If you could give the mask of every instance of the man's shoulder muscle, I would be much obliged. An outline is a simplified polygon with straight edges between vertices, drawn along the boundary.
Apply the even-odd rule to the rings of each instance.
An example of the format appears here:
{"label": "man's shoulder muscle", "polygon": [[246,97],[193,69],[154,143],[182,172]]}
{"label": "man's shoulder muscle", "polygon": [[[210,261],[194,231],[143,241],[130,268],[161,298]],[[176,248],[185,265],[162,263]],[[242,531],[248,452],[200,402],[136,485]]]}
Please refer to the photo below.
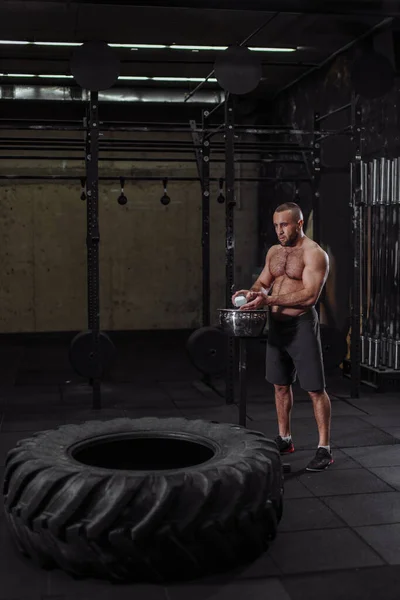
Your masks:
{"label": "man's shoulder muscle", "polygon": [[316,265],[323,267],[324,265],[329,266],[329,258],[327,253],[317,243],[310,240],[311,243],[307,245],[307,246],[304,250],[304,258],[305,262],[310,262]]}

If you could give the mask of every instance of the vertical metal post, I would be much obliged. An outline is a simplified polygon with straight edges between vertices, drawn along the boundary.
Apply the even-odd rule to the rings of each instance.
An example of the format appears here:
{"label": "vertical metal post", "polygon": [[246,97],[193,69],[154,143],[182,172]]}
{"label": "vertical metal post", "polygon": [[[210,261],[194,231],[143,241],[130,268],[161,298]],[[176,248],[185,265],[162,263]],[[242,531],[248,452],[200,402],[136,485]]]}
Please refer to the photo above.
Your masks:
{"label": "vertical metal post", "polygon": [[353,97],[352,122],[352,134],[355,151],[355,156],[351,166],[351,195],[352,221],[353,247],[353,272],[352,295],[351,322],[351,398],[358,398],[360,393],[361,379],[361,289],[361,224],[362,198],[362,112],[360,100]]}
{"label": "vertical metal post", "polygon": [[314,113],[314,124],[313,157],[312,155],[313,163],[312,188],[313,194],[312,200],[313,216],[313,239],[317,244],[321,244],[321,230],[320,207],[320,192],[321,170],[321,131],[319,113]]}
{"label": "vertical metal post", "polygon": [[239,388],[240,392],[239,405],[239,425],[245,427],[247,423],[247,377],[247,349],[246,338],[239,338]]}
{"label": "vertical metal post", "polygon": [[206,128],[206,120],[209,116],[209,111],[203,111],[202,120],[202,137],[198,134],[195,120],[191,120],[190,125],[192,132],[192,137],[195,148],[195,153],[202,194],[202,236],[201,240],[202,246],[202,327],[209,326],[211,321],[210,310],[211,293],[210,282],[210,141],[207,137]]}
{"label": "vertical metal post", "polygon": [[[91,149],[91,141],[90,118],[90,101],[87,108],[87,116],[84,120],[85,134],[85,157],[86,179],[86,192],[87,190],[86,198],[87,202],[86,206],[87,212],[87,231],[89,231],[89,204],[91,201],[91,192],[90,183],[87,178],[90,169]],[[93,316],[92,295],[88,292],[91,288],[92,270],[89,266],[92,260],[92,254],[89,250],[88,245],[88,237],[86,241],[87,249],[87,322],[89,331],[93,329]]]}
{"label": "vertical metal post", "polygon": [[[321,244],[321,230],[320,207],[320,193],[321,171],[321,123],[319,113],[315,112],[314,115],[313,131],[314,135],[313,144],[312,163],[313,167],[312,178],[312,198],[313,220],[313,239],[317,244]],[[316,310],[319,318],[321,297],[316,305]],[[322,295],[323,299],[326,292],[325,286]]]}
{"label": "vertical metal post", "polygon": [[201,143],[202,163],[202,258],[202,299],[203,321],[203,326],[210,326],[210,302],[211,298],[210,279],[210,140],[206,134],[207,129],[205,125],[209,112],[204,110],[203,115],[203,130]]}
{"label": "vertical metal post", "polygon": [[[225,174],[226,198],[226,306],[231,308],[231,298],[234,288],[235,266],[234,243],[235,245],[234,230],[235,186],[235,165],[234,126],[234,106],[233,97],[229,94],[226,99],[225,106]],[[233,404],[235,393],[235,337],[229,337],[228,346],[228,362],[226,376],[226,400],[227,404]]]}
{"label": "vertical metal post", "polygon": [[100,372],[99,340],[100,326],[99,275],[99,240],[100,242],[98,215],[98,159],[99,137],[98,98],[98,93],[91,91],[90,96],[87,138],[87,153],[86,160],[87,182],[87,275],[88,285],[87,289],[88,297],[88,326],[92,334],[92,352],[91,357],[93,361],[95,376],[92,381],[93,399],[93,409],[101,409]]}
{"label": "vertical metal post", "polygon": [[[203,185],[202,183],[203,175],[202,177],[203,170],[203,166],[201,150],[200,145],[201,147],[201,141],[200,136],[197,130],[197,125],[195,120],[190,120],[189,122],[192,134],[192,139],[194,146],[194,151],[196,159],[197,167],[201,186]],[[203,113],[202,128],[204,132],[204,114],[208,115],[208,111],[204,111]]]}

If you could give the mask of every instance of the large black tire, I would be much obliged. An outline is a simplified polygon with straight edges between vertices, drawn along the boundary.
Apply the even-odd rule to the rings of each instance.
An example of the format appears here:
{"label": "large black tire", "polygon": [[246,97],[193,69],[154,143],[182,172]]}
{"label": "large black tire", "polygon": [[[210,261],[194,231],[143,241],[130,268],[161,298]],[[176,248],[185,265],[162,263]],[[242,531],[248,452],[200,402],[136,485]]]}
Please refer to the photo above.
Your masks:
{"label": "large black tire", "polygon": [[59,567],[75,576],[91,576],[119,581],[180,581],[226,570],[252,561],[267,549],[269,540],[275,537],[282,511],[283,475],[281,459],[275,443],[261,433],[233,425],[179,418],[152,418],[134,419],[122,418],[109,421],[92,421],[79,425],[66,425],[53,430],[36,433],[33,437],[22,440],[7,455],[3,489],[6,518],[20,551],[45,568]]}

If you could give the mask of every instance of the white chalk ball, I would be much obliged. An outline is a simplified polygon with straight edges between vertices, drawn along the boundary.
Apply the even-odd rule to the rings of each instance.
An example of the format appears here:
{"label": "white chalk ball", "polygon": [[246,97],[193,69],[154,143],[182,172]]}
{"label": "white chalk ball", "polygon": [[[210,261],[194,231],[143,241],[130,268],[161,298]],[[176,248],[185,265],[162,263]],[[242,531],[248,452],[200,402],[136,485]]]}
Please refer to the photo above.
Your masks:
{"label": "white chalk ball", "polygon": [[242,295],[235,298],[234,302],[236,307],[238,307],[238,308],[246,304],[247,302],[247,301],[246,297]]}

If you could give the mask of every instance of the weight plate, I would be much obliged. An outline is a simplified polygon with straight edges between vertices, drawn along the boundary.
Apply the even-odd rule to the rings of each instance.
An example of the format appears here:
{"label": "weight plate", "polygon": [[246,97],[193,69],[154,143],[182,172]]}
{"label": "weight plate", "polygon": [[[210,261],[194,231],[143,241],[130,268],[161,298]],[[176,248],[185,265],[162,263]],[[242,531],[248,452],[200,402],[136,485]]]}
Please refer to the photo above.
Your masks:
{"label": "weight plate", "polygon": [[388,93],[392,88],[394,84],[395,75],[393,67],[390,61],[383,55],[375,51],[371,51],[362,55],[354,61],[351,70],[351,77],[352,85],[356,93],[367,99],[373,99],[381,97]]}
{"label": "weight plate", "polygon": [[69,352],[69,359],[72,366],[76,373],[81,376],[87,378],[101,377],[106,369],[111,363],[115,355],[115,346],[107,334],[100,331],[99,340],[99,367],[97,371],[93,355],[93,339],[91,331],[84,331],[77,334],[71,342]]}
{"label": "weight plate", "polygon": [[195,367],[204,374],[211,375],[216,375],[221,373],[226,369],[228,352],[228,345],[227,338],[220,328],[211,326],[207,326],[196,330],[190,336],[187,342],[187,351],[192,362]]}
{"label": "weight plate", "polygon": [[333,370],[341,364],[346,356],[348,350],[346,337],[336,328],[321,324],[320,327],[321,341],[325,371]]}
{"label": "weight plate", "polygon": [[233,94],[240,95],[246,94],[256,89],[262,77],[262,69],[261,62],[258,56],[247,48],[238,46],[232,46],[220,53],[214,65],[215,76],[219,84],[224,90]]}
{"label": "weight plate", "polygon": [[83,88],[92,91],[97,91],[109,89],[115,84],[118,79],[120,72],[120,62],[114,51],[104,42],[86,42],[75,50],[70,63],[71,72],[78,84]]}

